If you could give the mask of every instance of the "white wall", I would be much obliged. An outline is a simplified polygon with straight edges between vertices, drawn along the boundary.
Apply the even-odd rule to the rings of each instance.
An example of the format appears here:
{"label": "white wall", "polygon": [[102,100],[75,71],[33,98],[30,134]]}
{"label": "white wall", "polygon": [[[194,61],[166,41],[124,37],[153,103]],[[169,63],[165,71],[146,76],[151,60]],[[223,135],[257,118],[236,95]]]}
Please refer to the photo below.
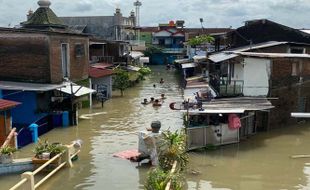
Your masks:
{"label": "white wall", "polygon": [[[244,80],[244,69],[242,64],[234,64],[234,76],[232,76],[232,80]],[[231,65],[232,64],[229,64],[229,68]]]}
{"label": "white wall", "polygon": [[243,75],[244,85],[243,92],[245,96],[257,96],[262,95],[266,96],[268,92],[269,86],[270,69],[271,65],[271,60],[267,59],[255,58],[244,58]]}

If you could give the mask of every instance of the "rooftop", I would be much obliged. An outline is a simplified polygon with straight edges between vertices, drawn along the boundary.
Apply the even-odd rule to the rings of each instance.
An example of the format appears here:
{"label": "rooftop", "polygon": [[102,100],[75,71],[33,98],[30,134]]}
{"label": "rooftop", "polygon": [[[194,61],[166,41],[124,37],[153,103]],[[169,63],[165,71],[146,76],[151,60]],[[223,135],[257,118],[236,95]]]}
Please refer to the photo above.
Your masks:
{"label": "rooftop", "polygon": [[0,99],[0,108],[1,112],[3,110],[7,110],[16,106],[20,104],[21,104],[21,103],[13,101],[8,100]]}

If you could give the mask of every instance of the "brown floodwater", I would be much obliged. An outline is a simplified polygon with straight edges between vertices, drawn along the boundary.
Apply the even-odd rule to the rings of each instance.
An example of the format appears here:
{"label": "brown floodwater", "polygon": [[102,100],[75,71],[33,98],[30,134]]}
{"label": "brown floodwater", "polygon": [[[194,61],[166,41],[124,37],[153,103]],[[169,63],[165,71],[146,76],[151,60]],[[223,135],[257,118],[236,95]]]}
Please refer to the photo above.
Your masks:
{"label": "brown floodwater", "polygon": [[[125,91],[124,97],[120,97],[118,92],[114,92],[114,98],[106,102],[102,109],[100,104],[95,105],[93,109],[81,109],[79,114],[105,112],[105,114],[94,116],[91,120],[81,119],[77,127],[57,128],[40,138],[54,142],[69,143],[76,139],[82,139],[84,143],[78,160],[74,162],[74,168],[62,170],[40,187],[40,189],[52,190],[56,189],[63,190],[73,189],[90,190],[104,189],[111,190],[126,190],[143,189],[148,167],[138,167],[136,163],[113,157],[114,153],[130,149],[137,149],[138,143],[138,132],[150,126],[151,121],[158,120],[162,121],[162,128],[175,130],[182,127],[182,114],[176,111],[170,111],[169,102],[182,100],[182,91],[179,87],[177,79],[173,71],[166,71],[164,67],[154,66],[153,74],[144,81]],[[299,189],[303,190],[310,189],[310,167],[305,164],[310,162],[310,158],[291,159],[290,155],[301,154],[310,154],[310,124],[302,124],[283,129],[260,133],[238,144],[224,146],[216,149],[196,152],[190,152],[190,161],[186,175],[186,189],[195,190],[215,189],[228,190],[252,190]],[[164,92],[167,97],[162,107],[154,108],[150,105],[141,105],[142,98],[158,97]],[[10,175],[8,176],[0,176],[1,189],[7,189],[12,186],[20,179],[20,175]],[[29,145],[18,152],[17,157],[32,156],[33,145]],[[165,80],[165,84],[159,84],[160,78]],[[152,85],[156,83],[156,89]]]}

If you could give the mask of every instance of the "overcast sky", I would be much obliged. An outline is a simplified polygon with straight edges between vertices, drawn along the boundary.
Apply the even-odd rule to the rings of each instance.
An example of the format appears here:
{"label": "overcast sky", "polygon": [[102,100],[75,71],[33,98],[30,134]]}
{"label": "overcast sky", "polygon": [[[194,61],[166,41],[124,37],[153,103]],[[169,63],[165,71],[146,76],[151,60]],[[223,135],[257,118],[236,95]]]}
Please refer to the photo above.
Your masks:
{"label": "overcast sky", "polygon": [[[141,8],[141,26],[156,26],[160,23],[168,23],[169,20],[175,20],[180,19],[185,20],[185,27],[200,27],[199,18],[203,18],[204,22],[203,24],[205,28],[210,27],[232,27],[236,28],[242,26],[244,21],[253,19],[266,18],[294,28],[310,28],[310,0],[140,0],[143,4]],[[50,0],[52,3],[51,7],[58,16],[104,16],[113,15],[116,7],[119,7],[124,16],[128,16],[131,10],[134,10],[133,4],[134,0]],[[0,0],[0,26],[4,27],[16,25],[26,19],[27,12],[30,8],[35,11],[38,7],[37,0]]]}

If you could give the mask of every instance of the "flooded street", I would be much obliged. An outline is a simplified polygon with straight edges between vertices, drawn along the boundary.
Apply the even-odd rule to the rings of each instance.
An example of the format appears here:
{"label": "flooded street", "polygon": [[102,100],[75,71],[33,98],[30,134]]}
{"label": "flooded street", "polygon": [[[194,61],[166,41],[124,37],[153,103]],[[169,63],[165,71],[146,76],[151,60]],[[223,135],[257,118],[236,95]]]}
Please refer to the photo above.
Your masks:
{"label": "flooded street", "polygon": [[[116,190],[126,190],[143,189],[146,175],[149,168],[145,167],[137,167],[138,164],[111,156],[117,152],[130,149],[138,149],[138,139],[137,132],[150,126],[151,121],[158,120],[162,121],[162,129],[179,129],[182,125],[182,114],[176,111],[170,111],[169,102],[182,100],[182,92],[178,84],[177,79],[173,71],[167,71],[162,67],[152,67],[153,74],[132,88],[125,90],[124,97],[119,97],[119,92],[114,93],[114,98],[106,102],[103,109],[99,103],[91,110],[86,109],[80,110],[79,114],[105,112],[105,114],[95,116],[88,120],[80,120],[78,127],[58,128],[41,137],[41,139],[47,139],[52,142],[69,143],[76,139],[82,139],[84,143],[78,161],[73,162],[74,166],[72,169],[63,169],[39,189],[72,189],[95,190],[99,189]],[[194,190],[216,189],[251,190],[299,189],[303,190],[310,189],[310,168],[304,164],[310,162],[310,158],[291,159],[290,155],[301,154],[310,154],[310,125],[299,125],[293,127],[264,133],[260,133],[239,144],[225,146],[212,150],[190,153],[190,161],[187,174],[187,189]],[[158,97],[164,92],[167,97],[162,107],[154,108],[150,105],[141,105],[142,98]],[[0,176],[1,189],[7,189],[12,186],[20,179],[20,175]],[[17,156],[32,156],[33,144],[22,149]],[[159,84],[160,78],[165,80],[165,84]],[[152,85],[157,84],[155,89]]]}

